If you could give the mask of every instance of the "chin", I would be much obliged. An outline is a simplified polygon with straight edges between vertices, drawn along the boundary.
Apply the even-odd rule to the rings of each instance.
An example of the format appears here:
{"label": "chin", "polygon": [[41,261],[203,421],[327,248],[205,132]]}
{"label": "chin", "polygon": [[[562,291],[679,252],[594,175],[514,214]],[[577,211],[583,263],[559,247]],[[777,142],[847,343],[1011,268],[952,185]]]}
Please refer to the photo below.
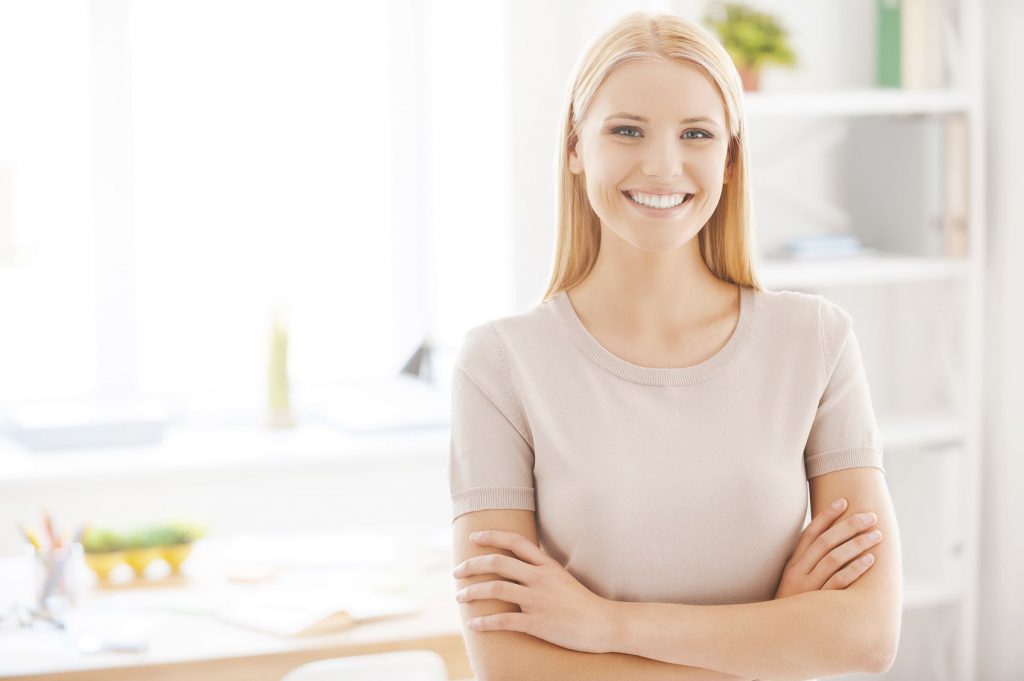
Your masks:
{"label": "chin", "polygon": [[683,247],[693,239],[696,233],[691,233],[682,236],[664,235],[664,238],[652,238],[652,235],[634,235],[625,240],[637,249],[647,252],[656,253],[662,252],[667,253],[673,252]]}

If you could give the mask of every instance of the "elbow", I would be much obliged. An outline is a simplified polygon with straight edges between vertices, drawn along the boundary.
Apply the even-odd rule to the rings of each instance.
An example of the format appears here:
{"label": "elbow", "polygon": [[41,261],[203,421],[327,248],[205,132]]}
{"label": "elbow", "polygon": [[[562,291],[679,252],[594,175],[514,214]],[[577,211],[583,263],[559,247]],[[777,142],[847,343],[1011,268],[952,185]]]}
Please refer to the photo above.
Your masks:
{"label": "elbow", "polygon": [[885,654],[873,655],[868,661],[867,665],[864,669],[867,673],[878,674],[883,674],[889,672],[892,667],[895,660],[895,655]]}
{"label": "elbow", "polygon": [[859,619],[861,623],[861,671],[874,674],[888,673],[893,666],[897,655],[901,633],[903,608],[901,599],[896,599],[894,606],[882,610],[871,608],[861,612]]}
{"label": "elbow", "polygon": [[866,656],[866,663],[864,671],[875,674],[883,674],[889,672],[895,661],[898,649],[899,635],[898,628],[894,634],[883,637],[880,641],[876,640]]}

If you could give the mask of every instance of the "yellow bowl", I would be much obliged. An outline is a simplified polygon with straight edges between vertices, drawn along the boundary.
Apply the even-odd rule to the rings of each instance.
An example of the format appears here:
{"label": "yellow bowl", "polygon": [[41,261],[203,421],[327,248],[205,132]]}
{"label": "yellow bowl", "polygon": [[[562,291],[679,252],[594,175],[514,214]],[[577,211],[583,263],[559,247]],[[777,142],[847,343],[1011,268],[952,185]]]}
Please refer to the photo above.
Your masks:
{"label": "yellow bowl", "polygon": [[128,563],[133,569],[138,577],[142,577],[147,566],[152,562],[162,556],[159,547],[150,547],[146,548],[137,548],[124,551],[124,562]]}
{"label": "yellow bowl", "polygon": [[170,566],[173,573],[178,573],[182,564],[190,555],[192,548],[191,543],[184,543],[175,545],[168,545],[160,547],[162,557]]}
{"label": "yellow bowl", "polygon": [[84,558],[87,565],[97,576],[100,581],[106,581],[111,571],[125,560],[122,551],[112,551],[114,552],[92,553],[85,553]]}

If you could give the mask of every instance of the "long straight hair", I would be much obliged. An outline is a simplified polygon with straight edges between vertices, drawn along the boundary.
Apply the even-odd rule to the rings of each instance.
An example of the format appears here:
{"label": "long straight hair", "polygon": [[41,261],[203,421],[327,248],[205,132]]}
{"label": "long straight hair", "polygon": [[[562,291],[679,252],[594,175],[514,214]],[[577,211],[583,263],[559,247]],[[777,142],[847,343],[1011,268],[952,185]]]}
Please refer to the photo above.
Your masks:
{"label": "long straight hair", "polygon": [[728,53],[714,35],[702,27],[675,15],[637,11],[625,15],[599,34],[578,60],[571,79],[562,113],[556,173],[558,177],[556,250],[552,274],[543,300],[582,281],[594,266],[600,245],[600,220],[589,203],[584,177],[570,172],[567,154],[579,139],[580,125],[599,87],[613,70],[620,65],[640,60],[663,60],[696,64],[711,77],[724,100],[729,137],[728,160],[733,166],[715,211],[698,234],[700,253],[711,272],[724,281],[763,290],[753,271],[752,258],[755,243],[751,222],[752,209],[748,189],[747,149],[740,76]]}

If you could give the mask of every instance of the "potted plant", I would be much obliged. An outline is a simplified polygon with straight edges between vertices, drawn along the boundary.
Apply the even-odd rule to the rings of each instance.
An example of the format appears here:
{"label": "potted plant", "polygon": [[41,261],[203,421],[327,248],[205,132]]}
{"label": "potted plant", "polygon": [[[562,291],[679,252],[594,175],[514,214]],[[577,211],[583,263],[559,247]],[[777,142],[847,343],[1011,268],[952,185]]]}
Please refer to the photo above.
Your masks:
{"label": "potted plant", "polygon": [[120,535],[111,529],[89,527],[83,535],[82,540],[85,562],[101,581],[106,581],[114,568],[124,561],[123,549],[124,543]]}
{"label": "potted plant", "polygon": [[86,563],[102,582],[107,581],[112,570],[123,562],[132,567],[137,578],[142,578],[149,564],[161,558],[167,562],[173,574],[179,573],[182,564],[190,554],[193,542],[205,535],[205,531],[197,525],[181,522],[169,522],[142,526],[127,532],[119,532],[112,529],[91,527],[84,534],[82,540]]}
{"label": "potted plant", "polygon": [[162,557],[170,566],[173,573],[179,573],[181,565],[190,554],[193,542],[205,535],[205,531],[198,526],[182,522],[171,522],[161,526],[162,537],[160,547]]}
{"label": "potted plant", "polygon": [[129,532],[125,537],[125,544],[124,561],[132,567],[138,577],[142,577],[147,566],[155,560],[161,557],[160,544],[161,539],[159,527],[142,527]]}
{"label": "potted plant", "polygon": [[718,35],[724,47],[733,59],[742,80],[744,90],[755,91],[759,89],[759,78],[762,67],[768,64],[775,64],[791,67],[797,63],[796,56],[789,45],[787,33],[774,16],[748,7],[740,3],[715,3],[703,19]]}

